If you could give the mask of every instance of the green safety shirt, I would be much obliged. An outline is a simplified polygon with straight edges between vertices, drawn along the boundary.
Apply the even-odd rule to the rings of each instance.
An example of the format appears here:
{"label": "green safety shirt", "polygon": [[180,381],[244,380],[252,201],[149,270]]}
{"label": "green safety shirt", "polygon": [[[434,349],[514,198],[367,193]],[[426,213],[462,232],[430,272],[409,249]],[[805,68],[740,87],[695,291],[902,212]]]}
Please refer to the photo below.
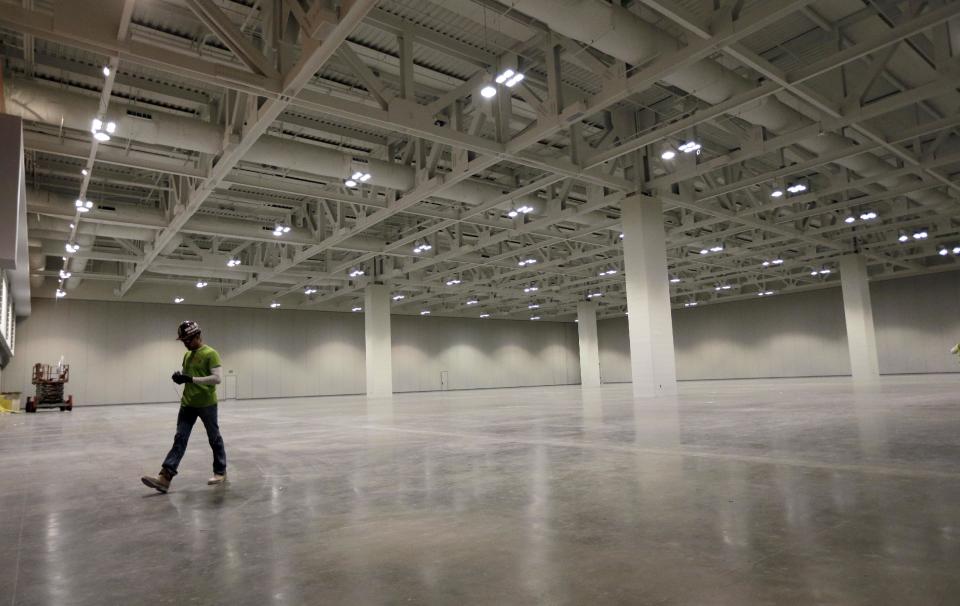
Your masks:
{"label": "green safety shirt", "polygon": [[[204,345],[196,350],[185,352],[183,360],[183,374],[193,377],[206,377],[212,374],[212,369],[221,366],[221,361],[218,352],[211,347]],[[185,383],[181,401],[182,406],[199,407],[205,407],[217,405],[216,385],[202,385],[194,383]]]}

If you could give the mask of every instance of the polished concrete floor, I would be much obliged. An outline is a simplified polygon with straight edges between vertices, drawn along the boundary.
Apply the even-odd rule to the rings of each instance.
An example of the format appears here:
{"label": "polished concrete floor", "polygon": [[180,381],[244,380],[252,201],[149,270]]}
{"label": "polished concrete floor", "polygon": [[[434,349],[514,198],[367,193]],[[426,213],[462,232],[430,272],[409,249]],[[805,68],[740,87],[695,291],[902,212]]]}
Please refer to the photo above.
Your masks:
{"label": "polished concrete floor", "polygon": [[960,603],[960,376],[885,378],[879,387],[854,389],[846,379],[683,383],[678,398],[633,401],[627,384],[591,390],[563,387],[400,395],[380,402],[356,397],[247,401],[220,405],[231,482],[226,488],[209,488],[210,451],[199,425],[170,494],[154,494],[139,483],[140,473],[155,472],[173,436],[175,405],[92,407],[33,415],[0,415],[0,605],[119,604],[653,604],[746,605],[752,604],[927,605]]}

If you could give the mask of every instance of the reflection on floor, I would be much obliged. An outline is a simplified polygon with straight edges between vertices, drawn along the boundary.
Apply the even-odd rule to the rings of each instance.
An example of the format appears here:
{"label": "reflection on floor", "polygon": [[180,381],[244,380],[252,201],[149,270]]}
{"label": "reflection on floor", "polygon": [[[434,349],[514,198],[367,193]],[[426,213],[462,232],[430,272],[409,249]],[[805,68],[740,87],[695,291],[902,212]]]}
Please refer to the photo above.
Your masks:
{"label": "reflection on floor", "polygon": [[379,401],[356,397],[229,402],[221,405],[221,424],[228,452],[230,483],[226,488],[207,488],[212,456],[199,425],[170,495],[153,494],[138,482],[141,473],[155,472],[173,436],[176,405],[91,407],[68,413],[0,416],[0,604],[615,604],[954,604],[960,594],[960,376],[885,378],[878,387],[854,388],[847,379],[683,383],[676,399],[632,400],[629,385],[406,394]]}

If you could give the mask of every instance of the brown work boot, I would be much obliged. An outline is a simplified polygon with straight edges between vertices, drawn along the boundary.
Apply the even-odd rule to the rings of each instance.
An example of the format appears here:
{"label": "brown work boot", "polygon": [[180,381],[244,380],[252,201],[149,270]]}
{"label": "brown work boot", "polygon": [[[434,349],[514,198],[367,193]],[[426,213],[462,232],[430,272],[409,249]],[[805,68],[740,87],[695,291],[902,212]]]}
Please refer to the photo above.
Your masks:
{"label": "brown work boot", "polygon": [[214,474],[207,482],[208,485],[221,485],[226,483],[226,474]]}
{"label": "brown work boot", "polygon": [[157,477],[148,476],[144,476],[140,479],[145,485],[154,489],[161,493],[167,493],[173,476],[166,470],[162,468]]}

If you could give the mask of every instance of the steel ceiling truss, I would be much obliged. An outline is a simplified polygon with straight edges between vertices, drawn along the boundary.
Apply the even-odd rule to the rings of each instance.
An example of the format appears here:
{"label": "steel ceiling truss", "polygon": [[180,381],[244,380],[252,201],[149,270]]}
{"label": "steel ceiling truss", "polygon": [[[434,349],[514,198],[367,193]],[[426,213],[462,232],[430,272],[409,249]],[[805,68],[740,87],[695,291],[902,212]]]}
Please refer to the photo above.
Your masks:
{"label": "steel ceiling truss", "polygon": [[[751,35],[799,11],[810,17],[809,2],[779,0],[740,10],[737,3],[722,3],[704,23],[670,3],[641,1],[692,34],[692,42],[645,65],[628,66],[532,22],[532,36],[499,53],[462,44],[453,33],[427,29],[368,1],[336,4],[273,0],[243,11],[232,10],[228,0],[187,0],[193,15],[224,47],[192,56],[179,44],[157,44],[171,35],[136,20],[134,0],[118,3],[119,37],[13,4],[3,4],[0,25],[28,37],[50,40],[132,65],[170,73],[170,82],[153,82],[142,95],[184,93],[186,103],[199,101],[176,78],[190,78],[227,89],[208,113],[225,128],[222,151],[185,164],[173,150],[100,146],[97,163],[159,175],[149,191],[159,194],[167,222],[138,254],[89,258],[127,268],[117,293],[125,294],[152,269],[170,261],[161,253],[183,232],[191,245],[219,254],[223,241],[195,243],[196,236],[236,237],[229,249],[259,262],[218,281],[222,303],[252,292],[269,292],[273,299],[297,294],[307,285],[320,284],[320,292],[299,304],[340,309],[373,278],[411,292],[400,308],[423,305],[457,315],[474,296],[495,300],[497,313],[521,317],[527,310],[522,285],[543,281],[541,312],[570,314],[588,290],[603,288],[603,304],[615,310],[623,302],[622,273],[599,277],[599,267],[621,267],[619,207],[653,195],[664,200],[671,274],[684,277],[673,289],[676,304],[734,298],[713,290],[718,282],[733,283],[741,294],[755,287],[802,290],[824,284],[807,271],[853,249],[867,255],[877,276],[942,270],[943,263],[930,263],[931,247],[954,240],[956,208],[913,204],[903,196],[928,188],[956,193],[955,115],[938,115],[927,101],[955,94],[960,79],[956,57],[941,29],[960,12],[957,2],[916,3],[893,20],[888,30],[858,42],[840,37],[841,47],[825,59],[786,73],[749,46]],[[326,136],[324,146],[353,137],[377,158],[415,169],[415,182],[409,190],[374,187],[352,192],[333,180],[245,165],[242,157],[259,138],[280,123]],[[677,116],[664,125],[633,103],[673,71],[716,54],[718,50],[764,79],[754,89],[711,106],[665,95],[658,111]],[[816,115],[816,124],[773,135],[737,122],[738,110],[772,95],[793,97]],[[282,215],[302,227],[299,238],[280,245],[268,237],[190,230],[191,219],[212,214],[249,221]],[[871,96],[897,53],[912,53],[917,41],[939,78],[877,99]],[[448,53],[477,67],[447,89],[422,83],[432,72],[416,58],[423,51]],[[39,125],[26,134],[28,149],[77,159],[90,152],[71,132],[52,134]],[[372,61],[362,40],[345,42],[361,22],[396,37],[396,57],[382,68]],[[491,104],[475,93],[503,65],[519,65],[531,76],[515,91],[504,88]],[[835,153],[815,156],[796,144],[825,131],[853,134],[858,143]],[[500,186],[504,194],[469,206],[443,197],[455,185],[480,181]],[[668,165],[658,158],[661,145],[691,135],[704,140],[703,156]],[[892,165],[888,174],[866,178],[834,164],[867,152],[878,153]],[[771,185],[799,177],[817,185],[810,193],[770,200]],[[515,198],[534,195],[543,202],[536,215],[510,221],[503,213]],[[347,88],[324,78],[323,64],[332,58],[352,69],[358,83]],[[602,87],[571,86],[566,66],[587,65],[601,75]],[[821,84],[851,66],[863,67],[864,76],[824,95]],[[868,206],[882,210],[878,224],[849,226],[840,217]],[[929,242],[908,248],[897,241],[901,229],[937,228]],[[733,150],[703,137],[717,128],[740,141]],[[697,248],[713,240],[728,243],[723,255],[701,257]],[[915,123],[894,130],[884,120],[911,110]],[[907,186],[889,189],[879,183],[892,175],[916,176]],[[428,255],[414,255],[410,249],[418,240],[436,243]],[[780,256],[790,259],[775,270],[760,267],[760,261]],[[348,280],[343,275],[355,266],[367,268],[363,277]],[[105,179],[103,191],[112,196],[120,180]],[[527,255],[538,258],[529,268],[516,266]],[[460,276],[456,290],[444,286],[450,275]],[[32,50],[23,54],[24,63],[35,63]]]}

